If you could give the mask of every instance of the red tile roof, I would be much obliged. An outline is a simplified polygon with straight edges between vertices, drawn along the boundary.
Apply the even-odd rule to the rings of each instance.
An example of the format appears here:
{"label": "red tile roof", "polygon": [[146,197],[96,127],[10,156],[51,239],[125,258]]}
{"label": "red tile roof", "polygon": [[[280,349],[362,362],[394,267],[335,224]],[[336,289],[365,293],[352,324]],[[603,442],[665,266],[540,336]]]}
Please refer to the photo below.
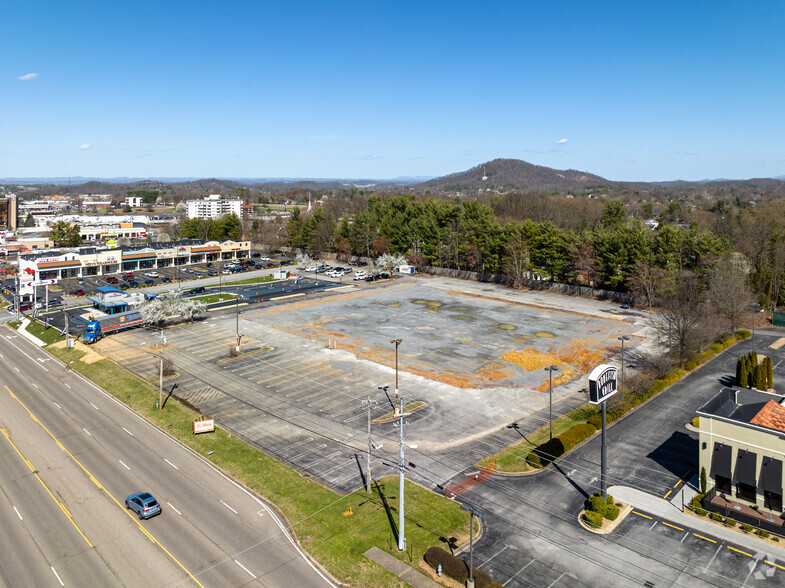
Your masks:
{"label": "red tile roof", "polygon": [[769,400],[764,406],[750,421],[750,423],[756,425],[780,431],[785,431],[785,407],[773,400]]}

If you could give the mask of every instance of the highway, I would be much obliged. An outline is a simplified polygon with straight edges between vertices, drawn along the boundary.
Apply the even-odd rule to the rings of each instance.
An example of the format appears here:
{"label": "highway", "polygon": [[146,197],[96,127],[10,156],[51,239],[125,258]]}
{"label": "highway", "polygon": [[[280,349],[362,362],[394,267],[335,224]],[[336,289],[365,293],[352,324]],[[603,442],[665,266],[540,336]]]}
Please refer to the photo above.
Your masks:
{"label": "highway", "polygon": [[[212,467],[209,463],[131,412],[128,408],[48,356],[8,327],[2,326],[0,330],[0,547],[0,586],[148,585],[157,586],[292,586],[333,585],[297,548],[277,516],[262,501]],[[163,514],[141,522],[123,507],[125,496],[138,491],[150,491],[162,504]]]}

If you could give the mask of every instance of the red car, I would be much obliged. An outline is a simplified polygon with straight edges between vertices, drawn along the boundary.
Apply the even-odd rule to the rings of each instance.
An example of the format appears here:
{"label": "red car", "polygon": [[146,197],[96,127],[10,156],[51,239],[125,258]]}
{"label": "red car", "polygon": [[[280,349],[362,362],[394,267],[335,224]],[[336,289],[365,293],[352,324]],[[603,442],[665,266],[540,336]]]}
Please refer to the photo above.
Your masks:
{"label": "red car", "polygon": [[32,308],[32,303],[28,302],[24,302],[20,304],[19,310],[22,311],[31,310]]}
{"label": "red car", "polygon": [[81,289],[78,289],[73,292],[73,295],[78,296],[83,296],[85,295],[85,291]]}
{"label": "red car", "polygon": [[115,277],[113,276],[109,276],[111,277],[106,278],[106,281],[111,284],[115,284],[118,283],[119,280]]}
{"label": "red car", "polygon": [[128,272],[123,275],[123,276],[126,281],[131,280],[135,277],[134,276],[133,272]]}

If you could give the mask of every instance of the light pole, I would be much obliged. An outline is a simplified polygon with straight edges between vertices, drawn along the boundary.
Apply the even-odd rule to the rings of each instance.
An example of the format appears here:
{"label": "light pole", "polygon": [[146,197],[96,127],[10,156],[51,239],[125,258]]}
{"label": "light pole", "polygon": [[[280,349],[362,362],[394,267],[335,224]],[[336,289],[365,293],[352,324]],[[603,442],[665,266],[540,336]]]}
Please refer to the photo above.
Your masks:
{"label": "light pole", "polygon": [[162,402],[163,368],[163,349],[166,342],[166,338],[164,335],[162,328],[160,333],[161,339],[159,357],[159,410],[162,410]]}
{"label": "light pole", "polygon": [[554,438],[553,437],[552,425],[553,421],[552,416],[552,374],[554,371],[558,371],[558,366],[552,365],[545,368],[544,369],[549,372],[549,419],[550,435],[550,439]]}
{"label": "light pole", "polygon": [[395,405],[394,414],[397,416],[401,412],[399,404],[399,397],[398,374],[398,347],[403,339],[399,338],[397,339],[391,339],[390,342],[391,344],[395,344],[395,375],[396,373],[395,382]]}
{"label": "light pole", "polygon": [[377,404],[375,400],[371,401],[370,395],[367,400],[363,400],[362,403],[367,405],[367,431],[368,437],[367,460],[366,489],[366,493],[371,493],[371,453],[372,449],[371,426],[371,404]]}
{"label": "light pole", "polygon": [[624,362],[624,342],[630,339],[628,336],[624,335],[623,336],[616,338],[621,341],[621,377],[622,384],[621,389],[623,390],[625,389]]}
{"label": "light pole", "polygon": [[760,305],[757,303],[753,302],[751,305],[752,311],[753,317],[752,315],[753,320],[752,335],[752,343],[753,351],[756,351],[755,346],[755,317],[757,310],[757,309]]}
{"label": "light pole", "polygon": [[460,509],[470,512],[470,553],[469,572],[469,576],[466,584],[467,588],[474,588],[473,567],[473,518],[476,516],[481,519],[482,517],[482,511],[476,506],[469,503],[461,504]]}

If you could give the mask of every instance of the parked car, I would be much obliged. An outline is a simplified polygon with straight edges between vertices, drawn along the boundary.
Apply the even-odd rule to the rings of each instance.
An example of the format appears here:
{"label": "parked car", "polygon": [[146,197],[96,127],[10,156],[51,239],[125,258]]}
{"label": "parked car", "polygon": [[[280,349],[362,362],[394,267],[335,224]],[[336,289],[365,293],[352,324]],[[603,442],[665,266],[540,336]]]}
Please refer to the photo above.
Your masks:
{"label": "parked car", "polygon": [[307,266],[304,271],[309,272],[314,272],[318,269],[317,268],[316,266]]}
{"label": "parked car", "polygon": [[123,275],[123,277],[126,281],[131,280],[135,277],[134,276],[133,272],[128,272]]}
{"label": "parked car", "polygon": [[619,307],[622,309],[628,309],[630,308],[629,304],[625,303],[624,303]]}
{"label": "parked car", "polygon": [[152,278],[156,278],[159,277],[159,273],[154,271],[144,272],[144,276]]}
{"label": "parked car", "polygon": [[227,275],[232,273],[232,270],[230,269],[223,269],[220,273],[224,275]]}
{"label": "parked car", "polygon": [[147,285],[152,285],[156,283],[155,280],[151,279],[146,279],[144,283]]}
{"label": "parked car", "polygon": [[85,291],[82,289],[77,289],[72,292],[72,295],[77,296],[83,296],[85,295]]}
{"label": "parked car", "polygon": [[77,284],[80,285],[84,285],[85,283],[85,282],[84,278],[80,278],[77,280]]}
{"label": "parked car", "polygon": [[272,259],[268,256],[261,256],[258,258],[262,261],[269,261]]}
{"label": "parked car", "polygon": [[121,284],[120,284],[119,288],[125,290],[126,290],[129,288],[129,284],[125,282]]}
{"label": "parked car", "polygon": [[129,286],[132,288],[136,288],[140,285],[139,284],[137,281],[133,280],[129,282]]}
{"label": "parked car", "polygon": [[162,512],[161,506],[155,498],[148,492],[140,492],[128,496],[125,500],[125,504],[126,508],[131,510],[138,514],[140,519],[146,519],[159,514]]}
{"label": "parked car", "polygon": [[392,276],[388,273],[384,272],[379,274],[379,279],[390,279],[391,277]]}
{"label": "parked car", "polygon": [[219,275],[218,274],[218,272],[214,270],[212,270],[208,272],[207,275],[211,277]]}
{"label": "parked car", "polygon": [[19,310],[22,311],[31,310],[32,308],[32,303],[30,302],[22,302],[19,307]]}
{"label": "parked car", "polygon": [[258,253],[252,253],[251,257],[256,258],[261,258],[261,253],[256,252]]}
{"label": "parked car", "polygon": [[205,293],[206,289],[203,286],[199,286],[188,290],[188,293],[192,294],[196,294]]}
{"label": "parked car", "polygon": [[353,277],[354,280],[363,280],[367,277],[367,273],[363,271],[356,271]]}
{"label": "parked car", "polygon": [[214,264],[212,262],[208,262],[206,265],[206,267],[210,268],[213,267]]}
{"label": "parked car", "polygon": [[118,278],[114,277],[115,276],[111,276],[107,278],[106,277],[106,282],[111,284],[115,284],[119,282]]}
{"label": "parked car", "polygon": [[165,283],[171,283],[172,279],[167,276],[165,276],[162,278],[162,282]]}

